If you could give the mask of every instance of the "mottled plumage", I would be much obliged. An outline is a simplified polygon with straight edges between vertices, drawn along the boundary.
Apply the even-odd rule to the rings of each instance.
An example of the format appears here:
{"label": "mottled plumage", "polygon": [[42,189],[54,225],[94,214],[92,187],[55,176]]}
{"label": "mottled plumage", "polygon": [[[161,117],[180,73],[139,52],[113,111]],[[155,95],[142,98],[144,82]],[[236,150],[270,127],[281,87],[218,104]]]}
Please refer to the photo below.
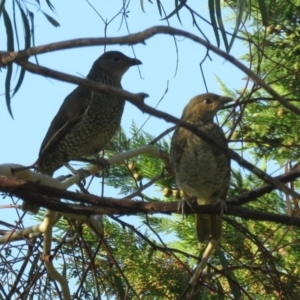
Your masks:
{"label": "mottled plumage", "polygon": [[[225,151],[213,144],[197,136],[188,130],[182,127],[177,127],[172,138],[171,145],[171,158],[175,172],[177,185],[190,197],[196,197],[198,205],[205,205],[214,204],[221,200],[225,201],[229,185],[230,177],[230,159],[226,156]],[[181,120],[191,123],[206,133],[220,146],[227,147],[227,142],[224,134],[222,130],[218,125],[214,123],[213,119],[219,109],[223,108],[224,104],[232,100],[232,99],[209,93],[194,97],[187,105],[184,110]],[[216,214],[211,215],[205,214],[196,214],[196,223],[197,237],[200,242],[211,240],[219,240],[221,235],[221,217]]]}
{"label": "mottled plumage", "polygon": [[[80,159],[89,156],[96,155],[103,150],[119,128],[125,103],[125,99],[118,96],[106,94],[79,86],[66,97],[50,126],[41,146],[38,159],[35,164],[36,169],[42,173],[52,176],[54,172],[64,164],[72,160]],[[100,56],[94,63],[87,77],[87,79],[122,88],[121,81],[123,74],[132,66],[142,64],[139,60],[128,57],[117,51],[109,51]]]}
{"label": "mottled plumage", "polygon": [[[66,97],[57,114],[54,118],[42,143],[38,160],[36,164],[37,169],[43,173],[51,175],[66,162],[97,154],[104,148],[119,128],[125,103],[125,99],[112,95],[105,94],[79,86]],[[115,51],[110,51],[99,57],[94,63],[87,77],[87,79],[122,88],[121,83],[122,75],[132,66],[142,64],[139,60],[130,58],[119,52]]]}

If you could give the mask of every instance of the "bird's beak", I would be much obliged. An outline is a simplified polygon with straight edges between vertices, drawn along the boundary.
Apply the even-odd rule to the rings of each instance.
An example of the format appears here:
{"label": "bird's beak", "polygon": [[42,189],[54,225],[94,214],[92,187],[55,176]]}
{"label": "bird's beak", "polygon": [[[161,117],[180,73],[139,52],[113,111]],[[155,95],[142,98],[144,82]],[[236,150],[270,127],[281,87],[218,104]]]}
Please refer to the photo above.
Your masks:
{"label": "bird's beak", "polygon": [[225,97],[221,97],[223,98],[219,100],[221,100],[221,109],[225,109],[229,107],[228,106],[224,106],[228,103],[234,101],[234,100],[233,98]]}
{"label": "bird's beak", "polygon": [[226,97],[222,97],[221,102],[224,104],[234,101],[234,99],[232,98]]}
{"label": "bird's beak", "polygon": [[133,66],[137,65],[141,65],[143,63],[139,60],[134,58],[131,58],[130,65]]}

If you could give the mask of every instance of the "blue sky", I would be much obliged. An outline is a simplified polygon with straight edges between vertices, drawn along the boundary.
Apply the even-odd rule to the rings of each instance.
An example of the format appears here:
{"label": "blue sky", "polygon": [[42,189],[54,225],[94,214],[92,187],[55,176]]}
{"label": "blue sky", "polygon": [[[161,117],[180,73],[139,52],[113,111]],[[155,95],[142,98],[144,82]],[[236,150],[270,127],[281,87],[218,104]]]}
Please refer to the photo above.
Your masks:
{"label": "blue sky", "polygon": [[[122,82],[123,88],[131,92],[144,92],[150,95],[146,100],[147,105],[155,106],[164,93],[168,84],[168,91],[158,108],[180,118],[183,108],[192,97],[205,92],[199,65],[207,51],[204,47],[186,39],[177,38],[179,60],[177,73],[175,77],[176,63],[176,51],[173,38],[166,35],[160,35],[147,40],[145,45],[134,45],[136,57],[143,62],[139,70],[135,67],[130,69],[124,76]],[[0,153],[1,163],[16,163],[26,165],[32,164],[37,158],[40,146],[51,121],[57,112],[64,99],[75,87],[74,85],[33,74],[27,73],[22,86],[18,93],[13,97],[11,107],[15,119],[11,118],[6,108],[4,93],[4,83],[6,72],[3,68],[0,77],[1,115],[0,122],[1,130],[0,134],[1,142]],[[53,17],[60,23],[60,27],[53,27],[35,7],[28,6],[35,14],[35,44],[40,45],[77,38],[104,37],[104,23],[98,15],[85,0],[67,1],[57,1],[52,1],[57,13],[53,14],[42,0],[42,9]],[[86,76],[92,64],[104,52],[104,47],[96,46],[53,52],[38,56],[39,63],[43,66],[74,75]],[[229,89],[241,89],[243,85],[243,74],[232,65],[221,58],[211,53],[212,62],[207,59],[203,66],[209,92],[221,93],[215,75],[221,79]],[[156,5],[144,0],[145,14],[141,9],[139,1],[132,1],[128,9],[128,27],[131,33],[135,33],[155,25],[167,25],[166,21],[161,21]],[[138,126],[143,124],[147,116],[127,102],[121,125],[128,132],[133,119]],[[90,2],[103,18],[108,20],[119,11],[121,1],[91,1]],[[182,26],[174,15],[169,21],[171,26],[189,31],[200,36],[199,31],[194,27],[189,13],[181,11]],[[172,125],[153,117],[145,125],[144,130],[156,136]],[[119,15],[107,28],[107,37],[127,35],[126,27]],[[201,28],[209,38],[211,43],[215,44],[214,34],[210,26],[199,20]],[[115,45],[107,48],[109,50],[118,50],[133,58],[132,47]],[[231,54],[238,57],[247,51],[246,47],[237,41],[232,50]],[[202,14],[205,18],[209,19],[208,10],[204,5],[199,11],[199,1],[189,1],[189,4]],[[99,195],[99,183],[96,179],[90,192]],[[106,188],[104,196],[117,196],[116,191]],[[173,1],[166,1],[165,9],[169,13],[173,8]],[[6,49],[6,39],[0,38],[0,49]],[[5,29],[1,18],[0,36],[5,37]],[[61,168],[55,175],[70,173]],[[228,25],[229,30],[233,27],[233,23]],[[19,32],[22,37],[22,31],[19,25]],[[15,75],[14,84],[18,81]],[[33,58],[29,59],[34,62]]]}

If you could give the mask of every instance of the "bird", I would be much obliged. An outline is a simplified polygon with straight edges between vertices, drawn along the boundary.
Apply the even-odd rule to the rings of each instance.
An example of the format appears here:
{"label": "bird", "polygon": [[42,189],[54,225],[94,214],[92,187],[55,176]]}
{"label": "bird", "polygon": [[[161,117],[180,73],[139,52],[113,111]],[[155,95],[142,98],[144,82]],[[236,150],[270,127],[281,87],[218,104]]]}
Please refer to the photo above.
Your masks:
{"label": "bird", "polygon": [[[41,145],[38,158],[34,165],[37,171],[47,175],[52,176],[55,171],[65,164],[72,160],[79,160],[86,157],[97,155],[108,143],[113,137],[119,128],[125,104],[125,99],[119,96],[107,94],[84,87],[79,85],[65,98],[55,117],[53,119]],[[122,77],[130,67],[142,64],[141,61],[135,58],[131,58],[118,51],[107,51],[94,62],[87,76],[87,79],[122,89],[121,82]],[[38,213],[39,206],[33,207],[24,201],[22,209],[34,213]]]}
{"label": "bird", "polygon": [[[226,197],[230,182],[230,158],[226,155],[227,141],[223,131],[214,121],[214,117],[219,110],[223,108],[225,104],[233,100],[232,98],[224,97],[211,93],[198,95],[191,99],[184,109],[180,120],[187,122],[195,126],[208,135],[216,144],[211,142],[196,135],[183,127],[177,126],[171,140],[170,158],[175,172],[177,186],[189,197],[196,197],[198,205],[211,205],[219,203],[225,203]],[[196,214],[196,233],[198,241],[202,243],[208,241],[219,241],[221,236],[222,228],[221,218],[220,214]]]}

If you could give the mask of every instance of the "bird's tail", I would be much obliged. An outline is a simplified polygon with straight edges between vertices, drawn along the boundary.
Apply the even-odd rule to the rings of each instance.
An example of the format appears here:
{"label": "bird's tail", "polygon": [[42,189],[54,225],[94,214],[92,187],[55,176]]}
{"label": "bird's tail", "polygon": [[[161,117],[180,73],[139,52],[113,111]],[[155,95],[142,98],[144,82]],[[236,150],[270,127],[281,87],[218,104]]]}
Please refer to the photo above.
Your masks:
{"label": "bird's tail", "polygon": [[196,214],[196,230],[198,241],[203,243],[204,242],[209,240],[213,240],[217,241],[220,239],[222,231],[222,220],[219,214]]}

